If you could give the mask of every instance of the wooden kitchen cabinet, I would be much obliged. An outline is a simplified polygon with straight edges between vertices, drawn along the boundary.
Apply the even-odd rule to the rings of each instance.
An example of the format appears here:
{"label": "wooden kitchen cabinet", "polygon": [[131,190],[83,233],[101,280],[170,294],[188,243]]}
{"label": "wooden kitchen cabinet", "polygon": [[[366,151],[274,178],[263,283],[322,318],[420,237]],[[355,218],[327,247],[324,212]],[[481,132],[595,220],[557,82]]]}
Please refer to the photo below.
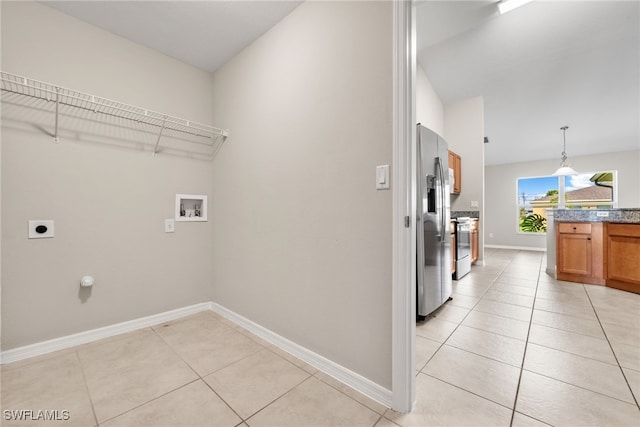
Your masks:
{"label": "wooden kitchen cabinet", "polygon": [[556,255],[557,279],[562,280],[601,285],[605,285],[604,266],[603,223],[598,222],[590,223],[558,222],[556,229]]}
{"label": "wooden kitchen cabinet", "polygon": [[470,234],[471,256],[471,262],[474,263],[478,260],[479,254],[479,237],[478,230],[479,220],[471,218],[470,227]]}
{"label": "wooden kitchen cabinet", "polygon": [[449,150],[448,153],[448,160],[449,168],[453,169],[454,181],[451,188],[451,193],[456,194],[460,194],[461,190],[461,157],[454,152]]}
{"label": "wooden kitchen cabinet", "polygon": [[608,223],[606,229],[606,251],[607,255],[606,272],[606,286],[615,288],[640,294],[640,224],[630,224]]}

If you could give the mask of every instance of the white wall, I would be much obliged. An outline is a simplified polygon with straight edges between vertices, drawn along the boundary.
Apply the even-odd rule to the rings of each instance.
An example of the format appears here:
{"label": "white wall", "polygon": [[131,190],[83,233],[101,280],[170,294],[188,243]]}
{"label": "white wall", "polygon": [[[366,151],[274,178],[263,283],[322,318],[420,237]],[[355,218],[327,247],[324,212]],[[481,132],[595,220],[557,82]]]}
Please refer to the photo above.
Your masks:
{"label": "white wall", "polygon": [[[517,178],[550,175],[558,168],[559,159],[548,160],[489,166],[485,166],[486,184],[486,244],[491,245],[542,248],[546,248],[546,237],[542,235],[533,235],[517,234],[518,213],[517,208]],[[619,199],[618,208],[635,208],[640,207],[640,173],[639,169],[640,161],[640,150],[577,157],[573,157],[569,159],[577,171],[587,171],[618,170],[618,195]],[[493,237],[489,237],[489,233],[493,233]]]}
{"label": "white wall", "polygon": [[[449,145],[449,149],[461,155],[462,183],[461,194],[451,196],[452,211],[480,211],[479,232],[479,259],[484,260],[484,254],[485,206],[484,199],[485,195],[484,158],[484,103],[482,97],[476,97],[445,105],[444,112],[444,137]],[[478,202],[478,207],[471,207],[471,201]]]}
{"label": "white wall", "polygon": [[431,83],[422,68],[418,64],[416,72],[416,118],[417,122],[437,133],[442,136],[444,135],[444,108],[443,103],[433,88]]}
{"label": "white wall", "polygon": [[[1,293],[2,285],[2,245],[0,242],[0,350],[2,350],[2,341],[1,337],[2,333],[2,291]],[[2,133],[0,129],[0,167],[2,164]],[[1,206],[2,194],[2,175],[0,172],[0,204]],[[2,210],[0,207],[0,236],[2,236]],[[2,21],[2,8],[0,4],[0,25]],[[0,70],[2,70],[2,60],[0,54]],[[0,48],[2,41],[2,35],[0,30]]]}
{"label": "white wall", "polygon": [[[637,184],[636,188],[638,192],[638,199],[640,199],[640,173],[638,173],[637,176]],[[639,142],[639,149],[637,150],[637,154],[636,159],[637,157],[636,164],[636,165],[640,165],[640,140]],[[640,203],[638,203],[637,206],[640,206]]]}
{"label": "white wall", "polygon": [[392,162],[392,8],[390,2],[304,2],[285,19],[214,74],[214,121],[233,133],[217,158],[213,179],[214,301],[348,368],[386,388],[391,389],[391,191],[375,191],[375,166]]}
{"label": "white wall", "polygon": [[[52,122],[44,123],[45,129],[38,129],[30,124],[38,114],[34,108],[17,121],[8,121],[3,108],[2,140],[2,342],[3,350],[210,300],[213,249],[211,239],[212,223],[176,223],[175,234],[164,234],[164,219],[173,217],[175,193],[211,193],[213,163],[162,155],[155,158],[135,145],[114,138],[96,143],[90,132],[91,117],[84,121],[79,133],[66,133],[59,145],[51,142]],[[212,115],[210,74],[206,73],[60,13],[39,2],[2,2],[2,70],[201,122],[210,122]],[[56,236],[52,239],[27,240],[27,222],[31,219],[54,219]],[[93,275],[97,282],[90,292],[79,290],[79,278],[85,274]]]}

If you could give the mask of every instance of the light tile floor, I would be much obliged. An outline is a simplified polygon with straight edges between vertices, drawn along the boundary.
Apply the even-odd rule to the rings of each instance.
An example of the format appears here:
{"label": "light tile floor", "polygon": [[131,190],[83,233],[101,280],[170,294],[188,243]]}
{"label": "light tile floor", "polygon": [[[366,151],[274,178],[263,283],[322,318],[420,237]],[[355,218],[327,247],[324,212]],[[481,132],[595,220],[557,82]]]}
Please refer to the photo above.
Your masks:
{"label": "light tile floor", "polygon": [[[602,287],[555,281],[546,274],[544,253],[486,249],[484,266],[474,266],[470,274],[454,284],[453,299],[417,327],[417,406],[411,414],[393,412],[215,314],[207,312],[89,344],[2,366],[2,426],[24,425],[107,426],[398,426],[640,426],[640,296]],[[11,421],[4,410],[67,410],[70,417],[67,421]]]}
{"label": "light tile floor", "polygon": [[486,266],[474,266],[470,274],[453,284],[453,299],[417,326],[417,405],[412,413],[403,415],[388,411],[383,416],[401,426],[481,426],[640,426],[640,296],[604,287],[557,281],[546,274],[546,253],[488,249],[485,253]]}

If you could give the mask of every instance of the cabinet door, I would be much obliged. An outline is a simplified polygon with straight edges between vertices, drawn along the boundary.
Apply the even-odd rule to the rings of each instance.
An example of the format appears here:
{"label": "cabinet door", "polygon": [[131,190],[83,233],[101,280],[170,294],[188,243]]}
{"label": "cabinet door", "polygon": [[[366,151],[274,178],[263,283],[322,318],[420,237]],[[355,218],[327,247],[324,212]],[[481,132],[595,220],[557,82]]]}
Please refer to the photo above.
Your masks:
{"label": "cabinet door", "polygon": [[478,237],[478,231],[479,230],[476,229],[472,230],[470,235],[471,251],[471,262],[476,262],[478,259],[479,246]]}
{"label": "cabinet door", "polygon": [[454,193],[458,194],[461,193],[461,157],[457,154],[454,153],[455,157],[454,177]]}
{"label": "cabinet door", "polygon": [[451,188],[451,193],[459,194],[461,190],[461,157],[454,152],[450,151],[448,153],[448,160],[449,166],[453,171],[454,178],[454,182]]}
{"label": "cabinet door", "polygon": [[592,272],[592,245],[591,234],[564,234],[560,233],[558,236],[557,257],[557,264],[558,272],[562,273],[591,276]]}
{"label": "cabinet door", "polygon": [[640,225],[632,224],[609,224],[607,238],[608,250],[607,286],[613,287],[636,293],[640,293]]}

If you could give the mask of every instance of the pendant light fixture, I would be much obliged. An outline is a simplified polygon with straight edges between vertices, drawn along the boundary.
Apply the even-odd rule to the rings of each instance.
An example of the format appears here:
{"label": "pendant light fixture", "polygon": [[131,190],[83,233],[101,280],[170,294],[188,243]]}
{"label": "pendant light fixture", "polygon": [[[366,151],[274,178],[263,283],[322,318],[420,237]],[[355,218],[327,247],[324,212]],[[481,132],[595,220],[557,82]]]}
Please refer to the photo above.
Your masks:
{"label": "pendant light fixture", "polygon": [[560,167],[553,173],[553,176],[558,176],[577,175],[577,173],[574,169],[567,165],[566,144],[566,131],[568,128],[568,126],[564,126],[560,128],[563,132],[563,150],[562,154]]}

